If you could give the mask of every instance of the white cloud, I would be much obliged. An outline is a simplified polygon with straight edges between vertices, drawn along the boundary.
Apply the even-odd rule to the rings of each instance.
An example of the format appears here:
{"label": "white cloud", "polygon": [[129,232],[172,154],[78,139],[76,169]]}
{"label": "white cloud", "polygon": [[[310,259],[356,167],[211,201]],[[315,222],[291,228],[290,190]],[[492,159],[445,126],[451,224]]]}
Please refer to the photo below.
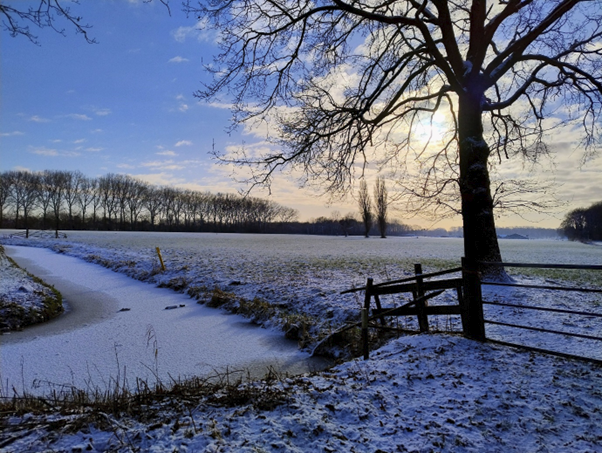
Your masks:
{"label": "white cloud", "polygon": [[72,119],[86,121],[93,119],[91,118],[85,114],[76,114],[75,113],[66,115],[68,117]]}
{"label": "white cloud", "polygon": [[11,131],[13,132],[0,133],[0,136],[6,137],[13,136],[17,136],[24,135],[24,133],[20,131]]}
{"label": "white cloud", "polygon": [[185,27],[187,26],[182,26],[172,32],[172,35],[176,41],[183,43],[189,37],[196,38],[200,42],[205,41],[209,41],[213,39],[212,37],[214,33],[213,29],[207,26],[207,22],[206,19],[202,19],[193,26]]}
{"label": "white cloud", "polygon": [[74,151],[61,151],[51,148],[41,147],[39,148],[35,148],[31,149],[31,153],[36,155],[50,157],[76,157],[82,154]]}
{"label": "white cloud", "polygon": [[98,116],[106,116],[111,114],[112,112],[111,110],[107,108],[102,108],[104,109],[94,109],[94,113]]}
{"label": "white cloud", "polygon": [[157,186],[173,186],[181,184],[185,182],[185,180],[181,178],[176,177],[170,173],[161,172],[159,173],[144,174],[130,175]]}
{"label": "white cloud", "polygon": [[86,142],[86,139],[79,139],[77,140],[76,140],[72,143],[76,144],[80,144]]}
{"label": "white cloud", "polygon": [[172,34],[175,40],[183,43],[186,39],[186,37],[190,34],[193,29],[193,27],[186,27],[182,26],[172,32]]}
{"label": "white cloud", "polygon": [[141,164],[143,167],[156,168],[160,168],[164,170],[180,170],[185,168],[185,165],[175,163],[173,160],[166,160],[164,161],[153,161],[145,162]]}
{"label": "white cloud", "polygon": [[156,155],[171,156],[177,156],[178,154],[173,151],[169,150],[165,150],[167,151],[163,151],[155,153]]}
{"label": "white cloud", "polygon": [[186,112],[189,108],[190,107],[186,104],[182,103],[178,108],[181,112]]}
{"label": "white cloud", "polygon": [[191,141],[187,140],[179,140],[175,145],[175,147],[186,146],[191,146],[193,143]]}
{"label": "white cloud", "polygon": [[180,94],[176,96],[176,100],[180,100],[181,101],[185,100],[185,99],[184,95]]}
{"label": "white cloud", "polygon": [[85,149],[85,151],[92,152],[99,152],[105,149],[101,147],[89,147]]}
{"label": "white cloud", "polygon": [[189,59],[179,56],[177,56],[172,58],[167,62],[174,63],[179,63],[188,62],[189,60]]}
{"label": "white cloud", "polygon": [[35,115],[29,118],[30,119],[28,120],[34,122],[43,123],[50,122],[50,120],[45,118],[40,117],[37,115]]}
{"label": "white cloud", "polygon": [[43,148],[40,148],[30,151],[34,154],[44,156],[59,156],[59,152],[58,151],[54,149]]}
{"label": "white cloud", "polygon": [[104,132],[103,129],[95,129],[90,132],[92,133],[100,133]]}

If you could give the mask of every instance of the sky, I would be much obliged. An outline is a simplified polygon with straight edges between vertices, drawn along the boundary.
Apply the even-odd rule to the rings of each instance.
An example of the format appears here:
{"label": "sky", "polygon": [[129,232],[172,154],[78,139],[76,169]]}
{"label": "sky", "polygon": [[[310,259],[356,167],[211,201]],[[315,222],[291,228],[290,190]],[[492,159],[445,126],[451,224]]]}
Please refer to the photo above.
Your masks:
{"label": "sky", "polygon": [[[31,29],[39,41],[39,46],[21,36],[13,38],[4,30],[0,37],[0,171],[23,169],[34,171],[49,170],[79,170],[92,178],[111,173],[128,174],[151,183],[212,192],[235,192],[246,188],[231,178],[231,169],[217,164],[210,152],[262,143],[262,138],[246,130],[228,133],[230,112],[224,105],[199,102],[192,94],[210,80],[203,68],[217,51],[212,31],[198,29],[195,17],[187,17],[179,8],[180,2],[171,2],[171,15],[158,0],[149,4],[134,0],[84,0],[78,5],[72,5],[72,11],[93,27],[89,34],[98,44],[90,44],[65,23],[58,21],[58,28],[65,28],[65,36],[48,29]],[[556,228],[568,210],[600,202],[599,187],[602,177],[602,158],[591,160],[586,167],[580,167],[580,154],[571,143],[564,143],[555,160],[537,167],[531,178],[555,184],[560,207],[550,215],[502,216],[497,220],[498,226],[526,226]],[[272,200],[298,210],[302,221],[337,212],[343,214],[359,211],[352,195],[345,200],[332,202],[307,189],[299,189],[296,180],[278,177],[269,195]],[[461,225],[459,216],[437,222],[407,217],[392,206],[391,216],[409,224],[430,227],[448,227]],[[504,167],[507,175],[526,172],[518,162]],[[6,2],[10,4],[23,5],[36,3],[23,0]],[[256,191],[252,195],[268,197],[268,192]]]}

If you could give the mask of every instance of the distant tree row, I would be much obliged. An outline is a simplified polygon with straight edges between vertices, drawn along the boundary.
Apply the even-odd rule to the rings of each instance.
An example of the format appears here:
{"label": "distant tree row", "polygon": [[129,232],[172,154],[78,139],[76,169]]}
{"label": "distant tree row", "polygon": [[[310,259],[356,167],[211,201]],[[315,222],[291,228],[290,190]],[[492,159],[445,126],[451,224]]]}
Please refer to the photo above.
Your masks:
{"label": "distant tree row", "polygon": [[593,241],[602,241],[602,202],[592,204],[589,208],[578,208],[568,213],[562,223],[560,228],[562,232],[569,240],[586,242]]}
{"label": "distant tree row", "polygon": [[[365,231],[366,226],[363,219],[358,219],[353,213],[349,213],[343,216],[338,212],[335,211],[331,217],[322,216],[303,223],[292,223],[288,225],[288,232],[300,234],[327,235],[362,236],[366,236]],[[390,220],[387,224],[387,234],[391,236],[402,236],[415,234],[418,227],[413,227],[405,224],[397,220]],[[371,224],[369,234],[373,234],[380,231],[377,225]]]}
{"label": "distant tree row", "polygon": [[265,199],[228,194],[204,192],[162,186],[155,186],[128,175],[110,174],[97,178],[91,178],[78,171],[44,171],[40,172],[16,171],[0,172],[0,227],[56,229],[83,229],[126,230],[200,231],[262,232],[270,225],[295,221],[298,215],[297,211]]}

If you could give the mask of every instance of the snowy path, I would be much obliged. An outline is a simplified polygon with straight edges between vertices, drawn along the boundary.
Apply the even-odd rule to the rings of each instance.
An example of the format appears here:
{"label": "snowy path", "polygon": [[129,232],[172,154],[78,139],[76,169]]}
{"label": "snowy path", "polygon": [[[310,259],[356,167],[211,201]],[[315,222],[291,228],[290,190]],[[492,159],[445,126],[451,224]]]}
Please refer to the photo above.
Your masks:
{"label": "snowy path", "polygon": [[[297,349],[296,344],[282,339],[282,333],[256,327],[243,318],[199,305],[186,296],[166,289],[160,289],[75,258],[57,254],[46,249],[22,247],[6,247],[7,254],[62,292],[71,310],[50,323],[9,335],[0,336],[0,381],[3,394],[14,389],[44,394],[52,387],[67,385],[105,390],[117,378],[134,386],[137,376],[154,384],[156,374],[164,383],[173,378],[209,374],[216,370],[249,368],[256,375],[262,373],[266,366],[274,366],[288,372],[302,372],[319,365]],[[181,304],[186,306],[171,310],[164,307]],[[119,308],[130,308],[120,313]]]}

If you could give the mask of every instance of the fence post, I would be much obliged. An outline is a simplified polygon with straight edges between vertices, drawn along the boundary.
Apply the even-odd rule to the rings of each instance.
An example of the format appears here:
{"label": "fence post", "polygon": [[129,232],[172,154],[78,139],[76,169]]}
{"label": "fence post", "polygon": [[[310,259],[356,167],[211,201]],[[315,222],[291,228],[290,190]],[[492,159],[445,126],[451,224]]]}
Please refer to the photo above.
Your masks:
{"label": "fence post", "polygon": [[160,261],[162,271],[164,271],[166,270],[163,259],[161,254],[160,249],[159,247],[156,247],[156,251]]}
{"label": "fence post", "polygon": [[[427,301],[422,301],[418,303],[417,302],[416,306],[418,314],[418,320],[420,332],[428,332],[429,330],[428,316],[425,313],[425,306],[427,305]],[[418,276],[423,273],[421,264],[414,264],[414,268],[416,277],[416,298],[422,298],[425,294],[423,286],[424,279]]]}
{"label": "fence post", "polygon": [[462,257],[462,271],[464,286],[464,293],[462,311],[462,319],[464,335],[469,338],[481,341],[486,339],[485,333],[481,286],[477,263],[473,260]]}
{"label": "fence post", "polygon": [[373,282],[373,278],[367,278],[366,289],[364,302],[364,306],[361,313],[362,317],[362,328],[361,333],[362,337],[363,353],[364,360],[369,360],[369,353],[368,322],[370,306],[371,293]]}

